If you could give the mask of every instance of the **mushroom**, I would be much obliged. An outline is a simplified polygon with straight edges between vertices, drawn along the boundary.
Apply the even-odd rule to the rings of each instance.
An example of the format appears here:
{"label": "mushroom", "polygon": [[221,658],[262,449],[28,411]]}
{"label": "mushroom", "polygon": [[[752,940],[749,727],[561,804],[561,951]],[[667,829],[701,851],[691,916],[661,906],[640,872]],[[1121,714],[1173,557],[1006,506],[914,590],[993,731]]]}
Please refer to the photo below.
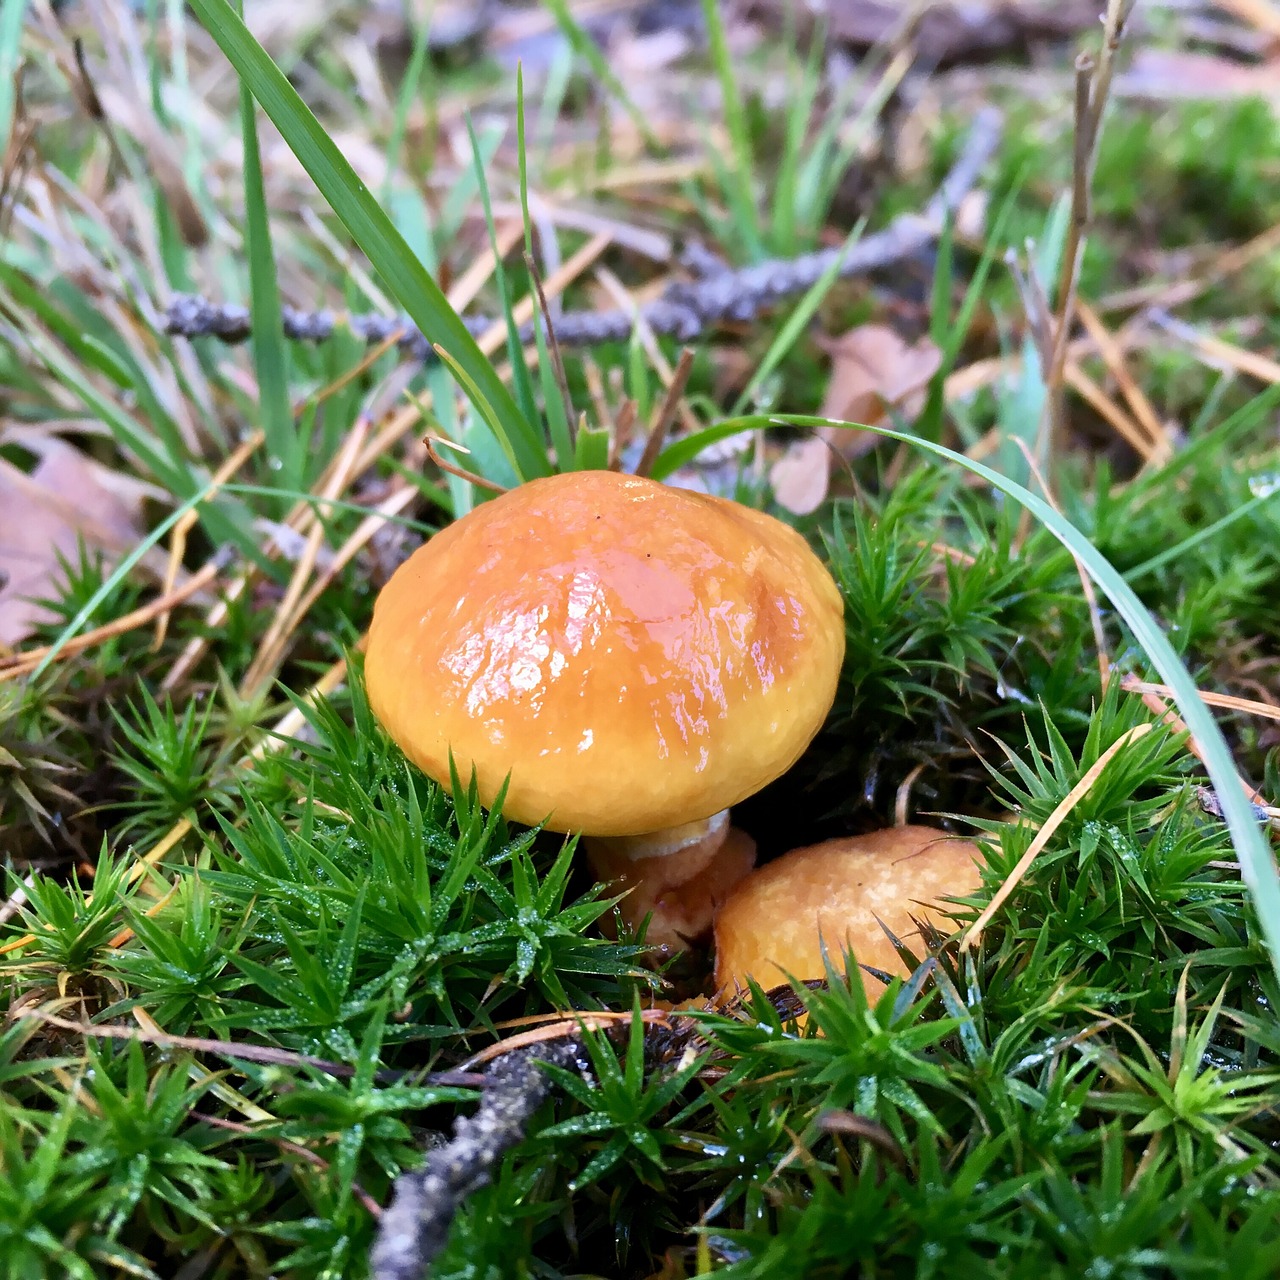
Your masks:
{"label": "mushroom", "polygon": [[515,821],[583,835],[596,877],[633,889],[621,908],[633,925],[652,910],[649,940],[673,948],[708,931],[714,907],[755,861],[752,841],[729,827],[727,810],[786,771],[814,738],[834,698],[844,647],[841,596],[827,569],[797,532],[772,517],[724,499],[603,470],[539,478],[481,505],[431,538],[397,570],[376,601],[364,665],[370,706],[389,734],[426,774],[447,784],[451,754],[462,777],[474,772],[481,802],[491,806],[505,783],[504,814]]}
{"label": "mushroom", "polygon": [[905,973],[905,967],[878,920],[904,942],[919,934],[911,919],[939,920],[941,898],[973,894],[980,885],[978,846],[928,826],[906,825],[795,849],[746,876],[722,905],[715,919],[716,987],[723,994],[745,986],[749,976],[768,989],[788,979],[808,980],[824,978],[823,945],[834,963],[842,963],[844,950],[851,949],[857,962],[890,973]]}

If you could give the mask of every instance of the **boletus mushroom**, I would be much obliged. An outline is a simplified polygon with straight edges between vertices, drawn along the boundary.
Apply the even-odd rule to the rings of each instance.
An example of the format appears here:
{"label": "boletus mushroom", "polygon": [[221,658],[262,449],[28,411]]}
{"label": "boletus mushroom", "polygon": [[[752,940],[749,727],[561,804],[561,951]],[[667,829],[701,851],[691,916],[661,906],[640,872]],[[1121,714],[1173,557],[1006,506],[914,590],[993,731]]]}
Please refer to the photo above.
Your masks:
{"label": "boletus mushroom", "polygon": [[824,978],[823,945],[834,964],[841,965],[847,948],[858,963],[889,973],[905,973],[905,967],[878,920],[909,946],[919,938],[912,917],[942,924],[943,898],[970,895],[980,886],[978,847],[938,829],[919,825],[905,825],[795,849],[744,877],[720,908],[715,919],[716,985],[719,992],[730,996],[751,977],[766,989],[784,983],[788,975],[801,981]]}
{"label": "boletus mushroom", "polygon": [[584,471],[537,479],[483,504],[430,538],[395,573],[376,601],[364,666],[372,711],[403,750],[430,777],[448,783],[450,753],[464,780],[474,771],[482,803],[491,804],[507,781],[503,812],[514,821],[582,835],[596,877],[632,889],[621,909],[632,924],[653,912],[648,938],[660,946],[679,947],[709,930],[713,909],[754,863],[754,843],[730,827],[727,810],[789,769],[813,738],[832,704],[844,649],[842,600],[830,573],[797,532],[776,519],[731,501],[612,472]]}

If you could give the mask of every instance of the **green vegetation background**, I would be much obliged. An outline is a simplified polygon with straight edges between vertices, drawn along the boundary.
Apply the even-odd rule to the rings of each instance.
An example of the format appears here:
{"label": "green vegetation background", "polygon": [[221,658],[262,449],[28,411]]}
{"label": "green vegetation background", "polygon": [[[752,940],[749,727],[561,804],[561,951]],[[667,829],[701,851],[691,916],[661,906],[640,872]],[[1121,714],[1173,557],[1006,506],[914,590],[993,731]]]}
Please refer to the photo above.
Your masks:
{"label": "green vegetation background", "polygon": [[[421,32],[391,108],[356,103],[352,65],[322,46],[273,51],[326,121],[308,136],[318,166],[357,128],[391,160],[380,196],[325,190],[365,255],[352,261],[340,223],[277,205],[299,185],[242,90],[244,172],[216,163],[206,126],[177,109],[220,55],[176,5],[151,5],[134,26],[138,100],[167,137],[187,144],[180,182],[211,234],[199,250],[184,241],[171,186],[140,135],[106,134],[59,106],[74,63],[0,4],[0,65],[28,61],[26,111],[49,111],[14,231],[0,258],[0,352],[8,414],[33,429],[59,424],[101,463],[148,479],[163,511],[197,510],[188,564],[218,554],[258,575],[214,623],[197,608],[175,611],[163,643],[139,627],[0,687],[0,812],[13,911],[0,927],[0,975],[11,1015],[0,1034],[0,1268],[7,1275],[360,1276],[391,1181],[476,1103],[476,1091],[429,1078],[534,1017],[647,1006],[659,983],[637,939],[605,940],[595,926],[609,910],[561,840],[516,829],[419,776],[381,735],[363,700],[355,644],[371,609],[378,562],[367,554],[335,573],[264,680],[245,685],[293,570],[263,553],[263,534],[307,498],[396,368],[387,354],[321,398],[364,354],[350,336],[314,348],[285,344],[271,320],[298,293],[380,311],[391,288],[428,333],[454,333],[426,269],[456,275],[469,212],[560,179],[551,126],[596,111],[596,172],[611,172],[610,122],[627,120],[625,85],[602,111],[599,55],[559,5],[568,45],[515,143],[516,83],[490,69],[432,64]],[[586,1072],[557,1072],[554,1100],[456,1222],[437,1277],[919,1275],[1272,1277],[1280,1251],[1280,989],[1229,831],[1205,800],[1206,774],[1182,739],[1161,726],[1122,751],[1059,828],[965,964],[951,948],[908,982],[846,981],[800,993],[810,1017],[799,1032],[780,993],[648,1033],[639,1019],[590,1037]],[[892,821],[896,791],[916,766],[915,811],[984,837],[984,891],[955,912],[970,921],[1019,860],[1036,830],[1116,739],[1154,715],[1116,680],[1100,688],[1094,632],[1072,555],[1014,504],[937,457],[884,445],[854,465],[858,489],[798,523],[828,558],[845,598],[849,655],[831,720],[799,767],[743,810],[765,853]],[[1173,336],[1132,355],[1144,392],[1182,432],[1172,461],[1142,468],[1085,413],[1051,474],[1063,513],[1140,596],[1201,688],[1256,696],[1280,671],[1277,393],[1203,363]],[[1264,232],[1280,221],[1280,126],[1266,105],[1252,101],[1143,110],[1119,103],[1102,142],[1083,297],[1146,281],[1149,265]],[[684,222],[739,263],[810,248],[835,218],[829,172],[850,143],[806,55],[782,47],[739,66],[712,40],[710,67],[725,93],[730,155],[695,137],[704,175],[687,186]],[[1056,242],[1071,174],[1067,99],[1033,105],[1009,96],[1003,144],[987,180],[992,229],[985,249],[948,238],[921,282],[928,329],[953,361],[1018,346],[1025,317],[1000,255]],[[485,357],[458,343],[462,405],[438,362],[410,383],[434,399],[430,427],[471,446],[478,470],[508,482],[543,470],[567,421],[546,360],[506,392]],[[742,410],[813,413],[828,371],[808,328],[781,310],[740,338],[752,363],[773,369]],[[1280,259],[1274,252],[1178,312],[1203,331],[1265,349],[1276,345]],[[164,338],[144,307],[195,284],[252,302],[257,338],[246,353]],[[146,597],[137,577],[85,555],[66,566],[40,642],[123,617]],[[479,496],[405,455],[387,455],[360,493],[323,510],[325,542],[339,546],[398,474],[420,481],[423,535]],[[1027,440],[1035,378],[944,412],[936,395],[906,430],[968,444],[992,427]],[[430,174],[431,205],[416,198],[421,129],[461,97],[492,108],[472,136],[481,165]],[[877,189],[870,226],[922,205],[963,142],[965,119],[940,120],[922,173]],[[1276,803],[1280,780],[1268,721],[1223,716],[1237,766]],[[886,284],[833,286],[806,301],[832,333],[883,312]],[[651,410],[662,384],[636,344],[592,351],[593,368]],[[1156,678],[1150,655],[1106,602],[1101,624],[1118,670]],[[704,347],[688,395],[704,427],[731,412]],[[207,496],[215,466],[255,426],[267,440],[236,481]],[[269,1062],[156,1040],[156,1034],[278,1049]],[[301,696],[332,663],[351,654],[350,680],[317,702]],[[507,317],[529,281],[510,267],[486,300]],[[780,66],[800,90],[767,109],[754,90]],[[288,80],[259,60],[255,94],[288,105]],[[573,405],[591,403],[592,368],[569,357]],[[222,0],[199,0],[195,14],[240,40]],[[736,494],[782,515],[749,465]],[[269,737],[290,706],[305,713],[293,742]],[[101,218],[88,193],[119,198],[131,218]],[[193,642],[201,649],[176,689],[163,682]],[[153,867],[136,862],[178,827],[181,836]],[[599,435],[582,432],[576,462],[598,460]],[[89,1036],[35,1014],[119,1030]],[[9,438],[3,457],[29,468],[32,454]],[[1026,482],[1014,449],[1001,467]]]}

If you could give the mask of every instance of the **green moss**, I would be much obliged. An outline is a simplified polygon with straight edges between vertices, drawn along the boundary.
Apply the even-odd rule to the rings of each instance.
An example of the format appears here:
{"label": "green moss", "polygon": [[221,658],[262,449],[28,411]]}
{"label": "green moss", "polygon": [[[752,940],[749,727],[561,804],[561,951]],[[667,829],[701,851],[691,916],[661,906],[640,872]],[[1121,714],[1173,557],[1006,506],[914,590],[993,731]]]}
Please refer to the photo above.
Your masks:
{"label": "green moss", "polygon": [[[182,566],[220,557],[216,596],[174,610],[163,638],[140,626],[0,690],[0,821],[5,849],[0,987],[15,1017],[0,1032],[0,1255],[17,1275],[172,1274],[200,1257],[215,1276],[359,1277],[394,1180],[476,1105],[475,1076],[438,1076],[494,1043],[584,1010],[619,1014],[613,1030],[586,1036],[580,1070],[554,1072],[552,1098],[456,1219],[434,1274],[448,1278],[916,1275],[1265,1277],[1280,1246],[1280,995],[1230,840],[1189,746],[1121,683],[1148,661],[1104,601],[1096,620],[1063,547],[961,474],[879,448],[851,464],[857,486],[797,523],[829,562],[846,606],[847,654],[832,715],[796,768],[736,811],[767,859],[805,842],[886,825],[904,810],[982,841],[982,888],[951,907],[962,925],[1009,888],[978,944],[964,954],[932,933],[907,940],[903,978],[850,980],[837,953],[826,982],[659,1024],[626,1017],[656,991],[683,995],[708,958],[656,975],[640,939],[607,936],[612,903],[562,841],[483,812],[465,778],[445,789],[423,778],[381,734],[364,699],[356,644],[395,549],[379,543],[338,567],[258,690],[243,687],[307,545],[279,530],[297,497],[258,453],[196,514]],[[157,301],[183,276],[238,298],[248,289],[232,179],[199,251],[185,245],[139,141],[122,131],[108,163],[99,131],[62,119],[40,135],[40,162],[95,182],[155,224],[125,228],[70,201],[45,236],[24,204],[6,248],[0,356],[12,422],[46,425],[153,486],[152,522],[196,492],[262,416],[246,357],[210,343],[178,346],[66,263],[71,248]],[[1052,460],[1053,494],[1069,518],[1129,579],[1205,688],[1258,698],[1280,669],[1276,398],[1207,370],[1171,336],[1132,354],[1129,366],[1158,411],[1183,427],[1173,460],[1143,470],[1080,448]],[[1085,297],[1147,282],[1163,251],[1245,239],[1280,219],[1280,136],[1266,107],[1240,102],[1113,110],[1102,142]],[[689,134],[702,174],[658,211],[592,195],[602,211],[706,239],[735,262],[810,246],[829,226],[842,133],[815,61],[769,47],[741,69],[748,181]],[[1046,238],[1049,211],[1071,178],[1067,103],[1011,101],[988,208],[1008,210],[985,278],[971,246],[944,253],[931,302],[928,263],[839,288],[819,313],[830,333],[872,320],[930,332],[961,364],[1022,342],[1024,316],[1000,255]],[[364,354],[349,341],[291,353],[289,395],[302,414],[308,479],[385,421],[391,358],[331,389]],[[430,154],[431,189],[400,173],[390,183],[404,224],[455,280],[479,252],[473,178]],[[289,300],[371,306],[358,268],[290,213],[297,176],[279,171],[272,231]],[[423,478],[420,537],[447,521],[460,496],[412,451],[376,462],[322,515],[321,572],[398,475]],[[1274,344],[1278,255],[1208,289],[1177,316],[1249,345]],[[352,101],[335,128],[385,138],[392,124],[376,102],[354,101],[348,44],[311,36],[282,56],[317,104]],[[83,554],[50,587],[58,615],[32,642],[54,642],[97,595],[89,626],[122,617],[153,590]],[[776,412],[805,412],[823,402],[829,363],[803,329],[764,388]],[[883,179],[868,225],[920,208],[957,153],[967,122],[944,118],[918,180]],[[512,78],[491,65],[436,68],[427,91],[441,121],[480,100],[508,112]],[[631,394],[647,422],[664,390],[639,344],[591,352],[612,405]],[[554,111],[614,162],[598,87],[580,60],[562,76]],[[1223,713],[1240,769],[1280,800],[1280,755],[1270,721]],[[958,427],[973,442],[991,425],[1033,440],[1034,377],[1023,399],[982,391]],[[438,367],[412,382],[438,393],[430,430],[462,431],[472,420]],[[788,309],[716,339],[746,349],[750,370],[775,346]],[[688,397],[703,426],[718,416],[716,355],[701,346]],[[183,74],[161,40],[145,44],[158,87],[180,99]],[[961,412],[934,398],[912,429],[952,440]],[[768,507],[767,469],[739,477],[739,500]],[[351,667],[328,699],[303,696],[340,657]],[[517,176],[500,150],[485,177],[508,200]],[[569,356],[574,405],[590,405],[587,361]],[[608,264],[639,287],[653,272],[618,249]],[[778,109],[758,90],[775,68],[792,90]],[[1063,819],[1015,881],[1013,873],[1053,814]],[[1122,737],[1147,724],[1085,789],[1081,782]],[[37,71],[71,100],[58,67],[33,48]],[[301,729],[282,741],[274,728],[291,707],[305,710]],[[1102,690],[1095,620],[1117,674]],[[5,462],[29,471],[33,455],[7,444]],[[45,1018],[102,1024],[87,1035]],[[566,303],[598,305],[585,284]],[[193,149],[192,175],[216,169]]]}

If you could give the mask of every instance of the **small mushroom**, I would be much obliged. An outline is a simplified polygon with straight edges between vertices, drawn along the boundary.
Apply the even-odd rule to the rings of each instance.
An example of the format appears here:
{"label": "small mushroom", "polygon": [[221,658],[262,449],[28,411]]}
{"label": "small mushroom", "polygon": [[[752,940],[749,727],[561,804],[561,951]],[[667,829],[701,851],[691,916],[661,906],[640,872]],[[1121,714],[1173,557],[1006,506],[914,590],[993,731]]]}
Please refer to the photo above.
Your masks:
{"label": "small mushroom", "polygon": [[721,907],[715,919],[716,985],[719,992],[731,994],[751,977],[767,990],[791,977],[804,981],[825,977],[821,946],[838,965],[849,948],[858,962],[889,973],[905,973],[905,967],[878,920],[908,945],[919,936],[911,918],[941,922],[942,898],[973,894],[980,885],[978,846],[928,826],[906,825],[798,848],[745,876]]}
{"label": "small mushroom", "polygon": [[448,782],[450,753],[464,779],[474,769],[481,801],[489,806],[507,781],[503,812],[515,821],[583,835],[596,876],[634,889],[621,908],[633,924],[653,910],[649,940],[672,948],[707,931],[714,908],[755,861],[752,842],[729,827],[727,810],[789,769],[815,735],[833,701],[844,648],[841,596],[827,569],[797,532],[774,518],[724,499],[611,472],[585,471],[534,480],[481,506],[435,535],[398,569],[376,600],[364,667],[373,712],[408,756],[433,779]]}

